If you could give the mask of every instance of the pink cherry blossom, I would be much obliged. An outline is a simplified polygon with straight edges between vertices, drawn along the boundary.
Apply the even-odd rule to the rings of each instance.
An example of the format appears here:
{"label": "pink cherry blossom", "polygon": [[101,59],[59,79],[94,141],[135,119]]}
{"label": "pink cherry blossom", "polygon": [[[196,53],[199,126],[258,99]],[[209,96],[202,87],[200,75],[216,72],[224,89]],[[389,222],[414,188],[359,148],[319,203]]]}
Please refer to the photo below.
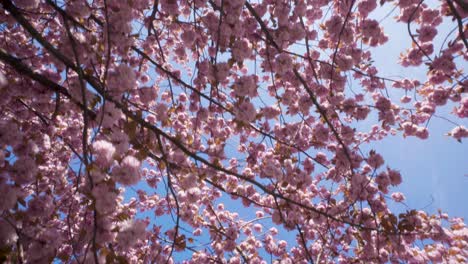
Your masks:
{"label": "pink cherry blossom", "polygon": [[248,122],[252,122],[256,117],[256,111],[254,106],[251,102],[247,101],[243,101],[236,109],[236,118],[241,121]]}
{"label": "pink cherry blossom", "polygon": [[449,134],[453,137],[458,140],[461,140],[463,138],[468,137],[468,130],[463,126],[458,126],[454,128],[453,128],[451,132]]}
{"label": "pink cherry blossom", "polygon": [[0,184],[0,198],[1,196],[0,203],[0,211],[7,211],[15,206],[17,202],[18,195],[15,187],[7,184]]}
{"label": "pink cherry blossom", "polygon": [[140,175],[139,169],[141,164],[139,160],[132,156],[126,156],[119,164],[112,169],[112,177],[118,182],[124,185],[131,185],[136,184],[139,180],[141,176]]}
{"label": "pink cherry blossom", "polygon": [[8,83],[8,82],[4,74],[0,72],[0,89],[5,87]]}
{"label": "pink cherry blossom", "polygon": [[396,193],[392,193],[391,198],[392,196],[392,199],[396,202],[401,202],[405,200],[405,196],[402,193],[398,192],[394,192]]}
{"label": "pink cherry blossom", "polygon": [[143,221],[139,220],[135,221],[127,221],[123,222],[119,228],[120,232],[118,234],[116,238],[119,242],[120,247],[124,250],[127,250],[133,246],[140,240],[145,239],[145,231],[146,225]]}
{"label": "pink cherry blossom", "polygon": [[98,140],[100,141],[95,141],[92,146],[95,153],[96,159],[96,163],[101,166],[105,167],[109,166],[112,162],[113,160],[113,156],[115,152],[115,148],[112,143],[109,142],[104,140]]}
{"label": "pink cherry blossom", "polygon": [[[441,129],[445,129],[449,147],[461,146],[468,135],[464,118],[468,116],[467,82],[464,69],[468,59],[465,22],[468,14],[460,1],[382,0],[336,1],[323,0],[265,1],[96,0],[86,1],[4,0],[0,2],[0,226],[0,260],[9,263],[307,263],[468,263],[468,230],[462,218],[452,218],[442,210],[414,209],[411,193],[403,194],[401,185],[409,175],[390,159],[383,146],[399,139],[410,151],[401,157],[409,161],[420,158],[409,143],[433,140]],[[401,39],[399,45],[383,45]]]}
{"label": "pink cherry blossom", "polygon": [[468,97],[465,97],[461,99],[460,105],[459,107],[455,109],[456,113],[460,118],[464,118],[468,117]]}
{"label": "pink cherry blossom", "polygon": [[0,244],[4,249],[15,244],[13,243],[16,243],[18,236],[12,223],[10,223],[2,219],[1,221],[0,219]]}
{"label": "pink cherry blossom", "polygon": [[420,33],[418,37],[421,42],[427,42],[433,40],[433,39],[437,34],[437,29],[431,26],[423,26],[416,32]]}

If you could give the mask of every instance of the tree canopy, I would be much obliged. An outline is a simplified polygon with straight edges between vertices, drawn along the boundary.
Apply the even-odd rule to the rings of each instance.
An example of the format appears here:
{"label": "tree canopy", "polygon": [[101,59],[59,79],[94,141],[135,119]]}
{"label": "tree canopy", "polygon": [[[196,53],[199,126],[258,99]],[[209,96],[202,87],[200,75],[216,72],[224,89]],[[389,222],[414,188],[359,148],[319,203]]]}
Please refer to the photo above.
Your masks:
{"label": "tree canopy", "polygon": [[[395,189],[404,179],[396,164],[386,164],[384,155],[362,149],[390,136],[431,140],[428,124],[439,109],[450,108],[451,114],[445,118],[448,136],[459,141],[468,136],[468,131],[462,124],[468,116],[467,76],[464,72],[468,58],[468,3],[463,0],[262,0],[0,0],[0,262],[23,263],[427,263],[468,263],[468,232],[463,219],[413,208],[402,211],[391,211],[389,203],[404,203],[405,195]],[[390,67],[415,68],[425,73],[423,79],[412,76],[388,76],[374,61],[376,50],[394,36],[386,34],[381,22],[385,19],[404,26],[412,44],[401,52],[400,60],[389,62]],[[386,17],[376,17],[376,11],[391,10]],[[441,25],[448,25],[450,33],[441,33]]]}

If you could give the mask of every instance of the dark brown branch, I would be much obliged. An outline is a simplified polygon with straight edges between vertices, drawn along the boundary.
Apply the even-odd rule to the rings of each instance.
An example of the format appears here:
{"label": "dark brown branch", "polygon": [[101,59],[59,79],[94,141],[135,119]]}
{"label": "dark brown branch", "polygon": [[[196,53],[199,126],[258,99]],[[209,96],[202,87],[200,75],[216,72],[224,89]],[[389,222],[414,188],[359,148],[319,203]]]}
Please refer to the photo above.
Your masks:
{"label": "dark brown branch", "polygon": [[334,67],[336,59],[337,53],[338,53],[338,49],[341,43],[341,39],[347,23],[350,16],[351,16],[353,5],[354,7],[355,0],[352,0],[350,7],[345,18],[345,20],[340,30],[337,43],[334,51],[331,65],[332,67],[330,75],[330,94],[332,93],[332,89],[331,88],[333,81]]}
{"label": "dark brown branch", "polygon": [[11,0],[2,0],[2,4],[5,10],[6,10],[14,17],[16,21],[28,31],[32,36],[35,39],[50,52],[67,66],[75,70],[76,70],[76,66],[69,58],[65,56],[61,53],[47,41],[43,38],[39,32],[26,20],[17,8],[17,7],[12,4]]}
{"label": "dark brown branch", "polygon": [[453,0],[466,12],[468,12],[468,2],[465,1],[467,0]]}
{"label": "dark brown branch", "polygon": [[418,47],[419,51],[423,53],[426,58],[430,61],[432,61],[432,60],[428,54],[426,52],[420,45],[413,34],[412,33],[411,27],[411,23],[417,11],[424,1],[425,0],[421,0],[415,8],[411,15],[410,15],[409,19],[407,23],[407,31],[411,38],[413,43]]}
{"label": "dark brown branch", "polygon": [[318,111],[332,131],[332,132],[338,141],[338,142],[342,147],[348,160],[351,174],[354,175],[354,171],[352,167],[352,161],[351,156],[347,147],[342,140],[337,131],[329,119],[326,112],[321,106],[319,102],[317,100],[314,94],[304,79],[297,70],[298,69],[293,69],[294,73],[304,87]]}
{"label": "dark brown branch", "polygon": [[306,239],[305,238],[302,230],[298,223],[297,225],[296,223],[296,227],[297,229],[302,242],[305,253],[308,260],[311,264],[314,264],[314,262],[312,257],[307,247]]}
{"label": "dark brown branch", "polygon": [[278,52],[281,52],[281,48],[280,47],[275,41],[264,22],[262,20],[254,9],[247,0],[245,3],[245,5],[249,11],[255,18],[259,24],[263,32],[265,33],[266,37],[268,40],[275,48]]}
{"label": "dark brown branch", "polygon": [[32,79],[36,81],[42,85],[58,93],[63,95],[76,105],[80,107],[83,111],[87,111],[91,118],[93,119],[96,117],[96,113],[91,110],[86,108],[82,103],[77,100],[73,98],[66,88],[50,80],[43,75],[36,73],[33,71],[19,59],[9,54],[1,48],[0,50],[0,60],[12,67],[15,71]]}
{"label": "dark brown branch", "polygon": [[[468,42],[465,36],[462,19],[460,15],[453,4],[452,0],[447,0],[447,2],[452,13],[458,25],[459,37],[463,42],[468,52]],[[465,4],[465,8],[468,5],[468,4]]]}

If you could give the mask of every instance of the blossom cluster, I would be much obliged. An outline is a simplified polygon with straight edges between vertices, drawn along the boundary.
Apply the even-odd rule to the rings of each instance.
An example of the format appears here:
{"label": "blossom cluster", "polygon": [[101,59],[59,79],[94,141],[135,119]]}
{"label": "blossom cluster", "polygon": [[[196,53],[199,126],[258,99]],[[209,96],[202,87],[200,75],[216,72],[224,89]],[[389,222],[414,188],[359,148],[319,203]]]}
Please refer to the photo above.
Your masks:
{"label": "blossom cluster", "polygon": [[[450,217],[442,211],[435,213],[412,209],[392,210],[394,204],[404,205],[408,198],[397,188],[407,176],[376,150],[363,150],[390,135],[430,140],[430,121],[439,117],[439,110],[449,109],[447,136],[462,143],[467,138],[468,98],[466,94],[468,83],[463,67],[468,59],[467,27],[462,26],[468,15],[462,0],[448,0],[433,4],[418,0],[381,1],[373,0],[273,0],[255,1],[233,0],[160,0],[99,0],[89,1],[3,0],[0,4],[0,133],[0,262],[15,263],[269,263],[468,263],[468,230],[463,219]],[[375,14],[384,7],[392,7],[397,13],[393,23],[405,24],[412,44],[401,52],[397,67],[415,68],[424,73],[422,77],[407,76],[389,77],[374,62],[376,48],[385,45],[392,37]],[[455,29],[443,36],[442,24],[448,20]]]}

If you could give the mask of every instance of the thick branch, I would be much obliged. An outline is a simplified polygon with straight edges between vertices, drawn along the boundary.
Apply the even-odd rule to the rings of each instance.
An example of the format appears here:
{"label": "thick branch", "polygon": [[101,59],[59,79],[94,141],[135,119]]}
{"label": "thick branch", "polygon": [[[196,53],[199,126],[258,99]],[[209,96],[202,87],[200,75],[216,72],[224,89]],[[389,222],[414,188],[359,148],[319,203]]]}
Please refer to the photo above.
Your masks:
{"label": "thick branch", "polygon": [[[453,4],[452,0],[447,0],[448,5],[456,20],[458,25],[459,37],[463,42],[468,52],[468,42],[466,37],[465,37],[462,19],[460,15]],[[466,7],[468,4],[465,4],[465,9]]]}
{"label": "thick branch", "polygon": [[12,67],[15,71],[32,79],[55,92],[62,94],[66,97],[72,102],[76,105],[79,106],[82,110],[87,112],[90,117],[94,119],[97,115],[91,109],[87,109],[82,103],[77,100],[73,98],[66,88],[50,80],[43,75],[36,73],[33,71],[19,59],[9,54],[1,48],[0,51],[0,60]]}

